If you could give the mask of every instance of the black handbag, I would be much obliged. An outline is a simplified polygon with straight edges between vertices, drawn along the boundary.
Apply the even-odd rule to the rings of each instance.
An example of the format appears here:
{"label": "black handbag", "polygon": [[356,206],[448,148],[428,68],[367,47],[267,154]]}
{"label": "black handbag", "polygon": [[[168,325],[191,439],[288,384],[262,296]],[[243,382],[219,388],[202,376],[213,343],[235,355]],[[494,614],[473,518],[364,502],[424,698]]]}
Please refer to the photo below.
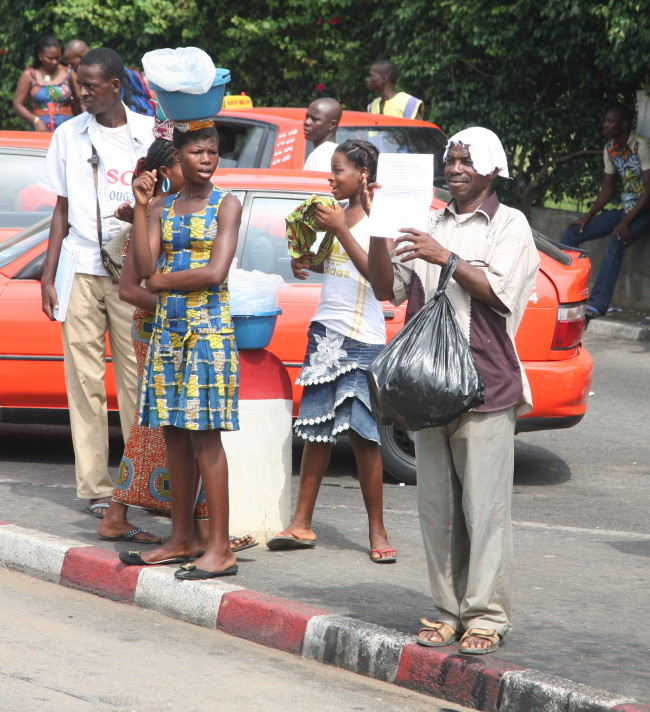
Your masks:
{"label": "black handbag", "polygon": [[367,372],[374,418],[382,425],[392,424],[413,431],[447,424],[468,410],[485,402],[485,387],[475,365],[469,343],[459,323],[445,290],[458,262],[458,257],[454,252],[442,270],[435,295],[418,311],[402,330],[373,361]]}

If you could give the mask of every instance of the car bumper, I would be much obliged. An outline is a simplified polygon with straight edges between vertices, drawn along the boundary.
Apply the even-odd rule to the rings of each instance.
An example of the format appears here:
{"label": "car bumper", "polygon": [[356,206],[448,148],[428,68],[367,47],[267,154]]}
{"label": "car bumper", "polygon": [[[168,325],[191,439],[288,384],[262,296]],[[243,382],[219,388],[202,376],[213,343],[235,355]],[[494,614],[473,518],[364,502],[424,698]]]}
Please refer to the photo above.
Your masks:
{"label": "car bumper", "polygon": [[[533,397],[533,410],[528,414],[518,419],[518,429],[521,431],[529,429],[541,429],[538,427],[527,427],[525,422],[530,420],[532,425],[533,421],[547,421],[545,428],[568,427],[577,423],[587,410],[593,374],[593,359],[588,351],[582,348],[572,357],[563,361],[524,362],[524,367],[529,380]],[[552,425],[554,421],[565,424]]]}

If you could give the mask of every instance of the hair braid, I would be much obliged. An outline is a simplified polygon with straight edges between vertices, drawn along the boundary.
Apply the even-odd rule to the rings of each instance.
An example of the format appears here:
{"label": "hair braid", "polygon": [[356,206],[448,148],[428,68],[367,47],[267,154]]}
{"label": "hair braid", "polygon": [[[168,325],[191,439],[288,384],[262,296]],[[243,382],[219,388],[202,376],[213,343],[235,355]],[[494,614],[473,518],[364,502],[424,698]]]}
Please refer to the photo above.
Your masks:
{"label": "hair braid", "polygon": [[147,156],[138,159],[133,174],[133,178],[136,178],[146,170],[149,171],[157,170],[157,175],[156,188],[162,179],[160,171],[161,167],[170,167],[175,161],[174,148],[172,142],[161,139],[155,139],[148,149]]}
{"label": "hair braid", "polygon": [[345,154],[352,163],[359,168],[366,168],[368,171],[368,183],[376,181],[377,169],[377,162],[379,151],[375,145],[368,141],[357,139],[352,139],[341,143],[335,151]]}

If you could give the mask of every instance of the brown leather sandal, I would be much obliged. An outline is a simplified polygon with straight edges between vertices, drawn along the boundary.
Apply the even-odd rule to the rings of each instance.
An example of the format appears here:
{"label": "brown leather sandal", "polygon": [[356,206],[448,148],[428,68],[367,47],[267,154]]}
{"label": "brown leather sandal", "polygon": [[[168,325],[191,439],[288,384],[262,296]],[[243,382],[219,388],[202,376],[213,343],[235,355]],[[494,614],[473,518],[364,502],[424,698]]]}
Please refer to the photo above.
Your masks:
{"label": "brown leather sandal", "polygon": [[[443,647],[451,644],[458,640],[458,632],[451,626],[443,622],[432,622],[422,617],[420,620],[424,627],[419,630],[416,642],[421,645],[429,647]],[[420,636],[420,634],[429,631],[436,631],[441,638],[441,641],[432,641]]]}
{"label": "brown leather sandal", "polygon": [[[477,655],[488,654],[494,652],[499,648],[501,637],[495,630],[491,629],[472,628],[465,632],[460,641],[459,650],[460,654]],[[475,637],[480,639],[489,641],[490,645],[486,647],[478,648],[463,646],[463,641],[471,637]]]}

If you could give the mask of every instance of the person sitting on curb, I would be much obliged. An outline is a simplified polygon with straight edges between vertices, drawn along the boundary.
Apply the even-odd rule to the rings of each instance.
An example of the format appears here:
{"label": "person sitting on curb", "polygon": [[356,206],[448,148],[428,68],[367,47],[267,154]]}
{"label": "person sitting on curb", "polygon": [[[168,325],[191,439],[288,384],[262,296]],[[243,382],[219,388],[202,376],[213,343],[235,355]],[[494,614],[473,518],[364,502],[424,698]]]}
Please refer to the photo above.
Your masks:
{"label": "person sitting on curb", "polygon": [[381,60],[371,65],[366,82],[367,86],[370,90],[379,94],[367,107],[367,112],[414,119],[423,119],[424,104],[421,100],[404,92],[398,92],[395,87],[399,74],[397,66],[391,60]]}
{"label": "person sitting on curb", "polygon": [[[641,237],[650,235],[650,141],[631,130],[633,115],[629,107],[622,104],[613,104],[605,112],[603,134],[608,140],[604,149],[604,186],[586,215],[570,224],[562,233],[561,244],[576,247],[587,241],[609,237],[609,243],[586,307],[586,317],[590,319],[599,317],[607,313],[616,285],[626,248]],[[600,212],[614,196],[620,178],[619,202],[614,209]]]}
{"label": "person sitting on curb", "polygon": [[342,108],[337,100],[330,98],[322,98],[316,100],[309,105],[303,124],[305,138],[313,143],[314,149],[306,159],[303,169],[317,171],[330,172],[332,156],[337,147],[336,138],[336,131],[342,116]]}

